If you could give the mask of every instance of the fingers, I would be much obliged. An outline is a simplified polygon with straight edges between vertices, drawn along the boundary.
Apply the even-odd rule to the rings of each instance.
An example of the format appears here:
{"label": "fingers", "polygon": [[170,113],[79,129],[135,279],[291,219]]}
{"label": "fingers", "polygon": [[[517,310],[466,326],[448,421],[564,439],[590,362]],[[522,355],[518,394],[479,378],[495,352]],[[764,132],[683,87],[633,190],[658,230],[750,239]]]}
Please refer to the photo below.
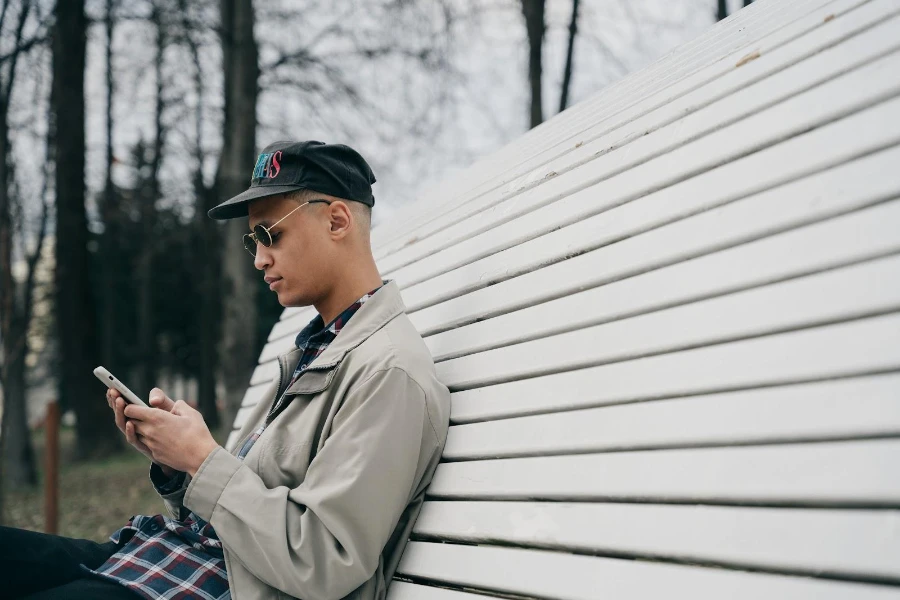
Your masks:
{"label": "fingers", "polygon": [[152,421],[156,419],[161,415],[167,414],[154,408],[150,408],[128,403],[124,409],[124,414],[126,418],[142,421]]}
{"label": "fingers", "polygon": [[152,459],[150,450],[143,441],[141,436],[138,434],[134,423],[130,421],[127,421],[125,430],[126,441],[137,449]]}
{"label": "fingers", "polygon": [[115,403],[117,398],[121,397],[121,394],[116,390],[108,387],[106,394],[106,399],[107,403],[111,408],[115,409]]}
{"label": "fingers", "polygon": [[124,412],[126,405],[125,401],[120,397],[115,399],[114,409],[115,413],[115,421],[118,428],[123,432],[125,432],[126,424],[126,418]]}
{"label": "fingers", "polygon": [[150,406],[156,408],[170,412],[175,404],[175,402],[170,398],[158,387],[154,387],[150,392],[149,401]]}
{"label": "fingers", "polygon": [[171,411],[173,415],[174,414],[180,416],[185,416],[189,415],[198,411],[189,404],[183,400],[178,400],[174,405]]}

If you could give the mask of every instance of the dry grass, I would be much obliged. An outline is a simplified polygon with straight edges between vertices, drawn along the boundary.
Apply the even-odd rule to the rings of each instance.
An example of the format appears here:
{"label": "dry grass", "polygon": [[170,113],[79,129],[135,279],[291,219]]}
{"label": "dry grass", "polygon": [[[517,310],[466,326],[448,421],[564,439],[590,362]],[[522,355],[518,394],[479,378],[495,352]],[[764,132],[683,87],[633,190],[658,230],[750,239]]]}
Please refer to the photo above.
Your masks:
{"label": "dry grass", "polygon": [[[149,461],[130,446],[124,452],[104,460],[85,463],[74,463],[66,459],[74,446],[74,430],[62,427],[60,434],[59,515],[59,535],[90,539],[102,542],[107,540],[109,535],[127,522],[132,515],[164,513],[164,507],[149,481]],[[4,500],[5,525],[44,532],[43,484],[39,483],[35,489],[7,490]],[[39,478],[43,481],[44,447],[42,430],[33,436],[40,472]]]}

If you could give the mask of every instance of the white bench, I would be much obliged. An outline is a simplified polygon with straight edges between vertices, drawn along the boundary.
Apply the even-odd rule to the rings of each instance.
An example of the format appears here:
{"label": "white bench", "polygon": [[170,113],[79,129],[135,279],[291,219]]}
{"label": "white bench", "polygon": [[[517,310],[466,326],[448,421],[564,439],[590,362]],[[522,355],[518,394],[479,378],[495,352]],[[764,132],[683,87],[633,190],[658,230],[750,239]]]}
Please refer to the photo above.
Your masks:
{"label": "white bench", "polygon": [[[373,247],[382,275],[398,281],[410,316],[434,356],[438,375],[452,390],[451,426],[444,456],[389,593],[391,600],[463,600],[481,598],[766,598],[900,598],[900,42],[900,0],[760,0],[694,41],[526,134],[373,233]],[[251,407],[278,372],[274,357],[292,346],[295,333],[315,315],[313,308],[289,308],[272,332],[243,403]]]}

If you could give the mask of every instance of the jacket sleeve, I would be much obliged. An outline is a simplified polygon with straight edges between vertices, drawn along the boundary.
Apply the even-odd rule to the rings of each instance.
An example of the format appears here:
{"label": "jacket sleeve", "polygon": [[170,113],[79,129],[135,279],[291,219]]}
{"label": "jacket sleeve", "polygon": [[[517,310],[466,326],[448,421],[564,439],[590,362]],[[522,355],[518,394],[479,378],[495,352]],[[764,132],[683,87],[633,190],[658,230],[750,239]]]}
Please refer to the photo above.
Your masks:
{"label": "jacket sleeve", "polygon": [[335,417],[333,430],[311,463],[302,483],[292,489],[284,486],[268,489],[257,474],[221,447],[212,452],[197,471],[184,497],[184,504],[212,524],[224,545],[248,570],[265,583],[292,596],[310,600],[333,600],[342,598],[370,579],[378,566],[380,555],[404,510],[415,487],[424,427],[432,428],[426,409],[424,391],[403,369],[394,367],[379,371],[347,394]]}
{"label": "jacket sleeve", "polygon": [[150,479],[155,491],[159,494],[163,501],[170,516],[177,520],[184,518],[183,511],[183,498],[190,480],[190,476],[183,472],[178,472],[170,478],[167,477],[156,463],[151,463],[150,472]]}

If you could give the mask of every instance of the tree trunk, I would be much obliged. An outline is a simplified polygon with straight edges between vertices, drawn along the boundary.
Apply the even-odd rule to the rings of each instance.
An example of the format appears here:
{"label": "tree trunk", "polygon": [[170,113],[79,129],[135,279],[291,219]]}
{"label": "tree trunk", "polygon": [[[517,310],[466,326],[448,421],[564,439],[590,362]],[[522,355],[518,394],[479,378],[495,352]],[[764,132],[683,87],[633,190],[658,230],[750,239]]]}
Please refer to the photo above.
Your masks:
{"label": "tree trunk", "polygon": [[564,74],[560,98],[559,112],[564,111],[567,106],[572,74],[573,64],[574,44],[577,33],[578,12],[579,6],[579,0],[573,0],[572,5],[572,14],[569,27],[569,36]]}
{"label": "tree trunk", "polygon": [[4,334],[4,417],[6,431],[3,439],[4,449],[3,477],[6,484],[12,487],[33,486],[37,483],[35,460],[27,418],[26,396],[25,359],[27,349],[24,319],[19,315],[13,321],[8,339]]}
{"label": "tree trunk", "polygon": [[36,481],[34,457],[27,421],[25,374],[25,358],[27,350],[27,318],[23,313],[24,303],[22,286],[15,281],[12,274],[12,237],[13,229],[9,183],[9,143],[6,98],[0,98],[0,337],[2,337],[3,359],[0,365],[0,382],[3,388],[3,421],[0,425],[0,443],[3,447],[0,478],[9,486],[34,485]]}
{"label": "tree trunk", "polygon": [[198,390],[197,407],[212,430],[221,422],[216,401],[216,380],[217,352],[220,335],[221,298],[219,292],[221,283],[220,244],[217,223],[207,216],[207,211],[218,203],[214,189],[215,183],[212,187],[205,185],[203,173],[203,159],[206,154],[203,144],[203,109],[205,96],[203,72],[198,43],[195,39],[193,27],[188,18],[188,0],[179,0],[178,4],[182,17],[182,24],[194,67],[194,85],[197,98],[195,109],[195,129],[194,152],[196,159],[194,174],[195,207],[194,228],[195,233],[193,248],[198,265],[203,265],[200,274],[200,328]]}
{"label": "tree trunk", "polygon": [[152,151],[150,189],[139,191],[141,203],[141,223],[144,241],[138,259],[138,336],[140,347],[140,364],[136,381],[142,397],[148,398],[150,390],[157,385],[157,355],[158,349],[155,336],[155,318],[153,307],[154,258],[156,247],[154,231],[156,218],[155,204],[161,197],[160,174],[165,132],[162,119],[166,107],[163,97],[163,79],[164,53],[167,42],[163,9],[157,3],[153,9],[151,20],[156,29],[155,79],[156,85],[154,124],[154,137]]}
{"label": "tree trunk", "polygon": [[[225,93],[225,111],[223,147],[216,178],[216,190],[219,201],[245,190],[248,186],[256,152],[256,110],[259,70],[257,46],[253,34],[254,14],[251,0],[221,0]],[[222,340],[220,346],[220,362],[225,392],[225,417],[230,424],[239,406],[256,362],[255,349],[257,313],[256,294],[259,279],[249,256],[243,248],[241,238],[247,230],[246,219],[235,219],[226,222],[222,247],[223,286],[221,291],[223,300]]]}
{"label": "tree trunk", "polygon": [[117,267],[116,263],[118,220],[117,194],[112,181],[114,123],[113,119],[114,77],[112,61],[112,47],[114,27],[114,0],[106,0],[106,49],[106,173],[104,191],[100,211],[104,226],[104,230],[100,241],[105,279],[109,286],[101,297],[102,312],[101,335],[101,359],[104,366],[113,373],[121,373],[119,357],[121,351],[117,348],[116,329],[118,310]]}
{"label": "tree trunk", "polygon": [[84,78],[87,22],[83,0],[58,0],[55,9],[55,22],[53,36],[53,105],[55,135],[57,219],[56,230],[56,310],[61,356],[59,375],[59,397],[63,406],[74,408],[77,420],[77,438],[76,457],[80,459],[105,456],[121,448],[120,437],[91,370],[98,364],[97,330],[94,313],[94,294],[89,284],[88,232],[85,205],[85,123]]}
{"label": "tree trunk", "polygon": [[545,29],[544,15],[545,11],[545,0],[522,0],[522,8],[525,19],[529,46],[529,82],[531,94],[530,115],[530,128],[534,128],[543,122],[542,99],[542,48]]}

